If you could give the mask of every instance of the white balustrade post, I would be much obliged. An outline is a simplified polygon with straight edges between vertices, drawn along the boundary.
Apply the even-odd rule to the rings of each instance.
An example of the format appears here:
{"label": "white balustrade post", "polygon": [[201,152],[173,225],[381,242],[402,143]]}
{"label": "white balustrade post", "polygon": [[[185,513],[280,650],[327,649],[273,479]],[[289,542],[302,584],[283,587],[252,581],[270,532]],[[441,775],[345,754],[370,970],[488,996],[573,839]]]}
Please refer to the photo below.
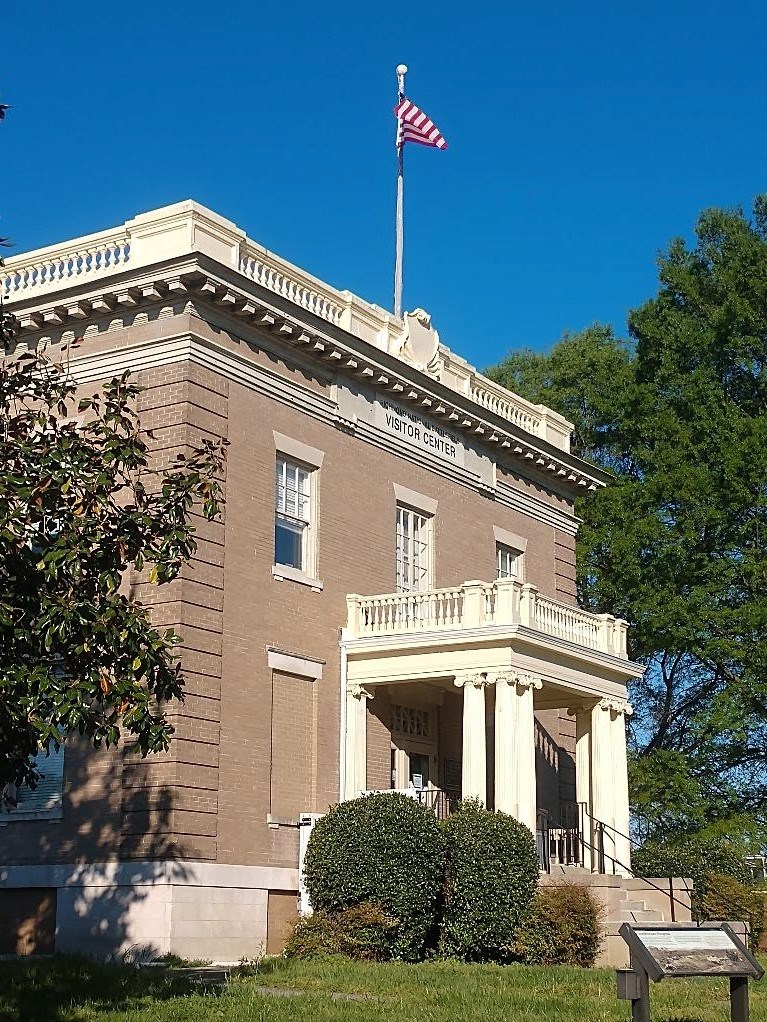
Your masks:
{"label": "white balustrade post", "polygon": [[462,753],[462,799],[476,799],[487,805],[487,762],[485,708],[485,690],[487,679],[485,674],[470,672],[457,677],[454,682],[456,686],[463,689],[463,730]]}
{"label": "white balustrade post", "polygon": [[520,624],[535,628],[536,610],[536,606],[538,591],[537,587],[529,583],[524,583],[521,588],[520,601]]}
{"label": "white balustrade post", "polygon": [[345,762],[345,796],[347,800],[356,798],[367,786],[367,700],[373,697],[373,693],[358,685],[351,685],[347,690]]}
{"label": "white balustrade post", "polygon": [[486,583],[475,580],[465,582],[463,586],[463,615],[462,624],[466,627],[478,626],[484,623],[485,597]]}
{"label": "white balustrade post", "polygon": [[534,712],[533,693],[542,687],[542,680],[518,673],[503,673],[496,676],[495,729],[495,809],[513,816],[528,827],[535,836],[537,807],[536,788]]}
{"label": "white balustrade post", "polygon": [[514,578],[502,578],[495,582],[496,597],[495,614],[495,624],[501,625],[514,624],[519,620],[519,606],[521,586]]}
{"label": "white balustrade post", "polygon": [[627,658],[627,642],[628,622],[622,619],[616,619],[614,629],[615,627],[614,651],[618,657]]}
{"label": "white balustrade post", "polygon": [[359,636],[360,632],[360,602],[361,597],[357,594],[348,594],[346,598],[347,606],[347,632],[349,638],[355,638]]}
{"label": "white balustrade post", "polygon": [[615,622],[615,618],[609,614],[599,614],[598,618],[600,622],[600,644],[602,652],[611,653],[614,651],[613,642],[613,635]]}

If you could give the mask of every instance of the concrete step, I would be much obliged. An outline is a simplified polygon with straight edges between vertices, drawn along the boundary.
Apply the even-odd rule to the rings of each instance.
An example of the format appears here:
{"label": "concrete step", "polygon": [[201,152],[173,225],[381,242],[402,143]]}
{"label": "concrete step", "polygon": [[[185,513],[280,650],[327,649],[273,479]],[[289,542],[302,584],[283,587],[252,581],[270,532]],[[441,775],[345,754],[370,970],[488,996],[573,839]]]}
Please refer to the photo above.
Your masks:
{"label": "concrete step", "polygon": [[621,920],[625,922],[634,922],[638,923],[655,922],[664,922],[661,912],[646,910],[625,911],[623,909],[620,914]]}

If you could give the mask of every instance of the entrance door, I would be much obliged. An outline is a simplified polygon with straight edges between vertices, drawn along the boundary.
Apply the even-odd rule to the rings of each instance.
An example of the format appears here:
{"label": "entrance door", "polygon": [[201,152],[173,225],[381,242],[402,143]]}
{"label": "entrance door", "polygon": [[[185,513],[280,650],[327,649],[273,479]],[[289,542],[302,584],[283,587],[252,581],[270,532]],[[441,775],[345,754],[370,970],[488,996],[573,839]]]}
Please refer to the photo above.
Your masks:
{"label": "entrance door", "polygon": [[430,774],[430,757],[423,753],[410,753],[409,760],[409,781],[411,786],[419,790],[429,786]]}

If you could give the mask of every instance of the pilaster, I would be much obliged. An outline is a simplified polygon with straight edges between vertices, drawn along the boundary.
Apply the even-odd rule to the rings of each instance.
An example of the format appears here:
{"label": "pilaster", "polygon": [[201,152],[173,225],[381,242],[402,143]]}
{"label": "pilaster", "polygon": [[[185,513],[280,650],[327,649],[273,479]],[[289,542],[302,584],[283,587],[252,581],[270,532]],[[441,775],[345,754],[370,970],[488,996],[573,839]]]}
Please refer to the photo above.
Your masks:
{"label": "pilaster", "polygon": [[352,685],[347,689],[346,698],[345,793],[346,800],[356,798],[367,788],[367,700],[373,698],[373,693],[359,685]]}

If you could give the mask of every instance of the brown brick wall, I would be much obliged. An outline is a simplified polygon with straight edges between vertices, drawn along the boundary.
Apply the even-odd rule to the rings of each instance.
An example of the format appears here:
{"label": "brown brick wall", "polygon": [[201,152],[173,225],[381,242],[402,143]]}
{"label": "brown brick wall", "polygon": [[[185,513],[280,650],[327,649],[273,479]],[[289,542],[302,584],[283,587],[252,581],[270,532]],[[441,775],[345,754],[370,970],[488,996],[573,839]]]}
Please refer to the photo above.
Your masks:
{"label": "brown brick wall", "polygon": [[272,686],[270,800],[272,814],[282,819],[296,820],[299,814],[312,810],[312,779],[314,771],[313,753],[314,741],[314,681],[273,670]]}
{"label": "brown brick wall", "polygon": [[[573,598],[572,542],[553,528],[363,440],[195,364],[179,363],[142,372],[141,423],[154,430],[153,451],[159,465],[172,465],[175,454],[203,438],[229,437],[225,519],[212,524],[196,515],[198,552],[177,583],[157,588],[138,575],[133,581],[138,597],[151,606],[156,623],[179,630],[188,699],[171,711],[178,732],[168,754],[141,760],[129,746],[122,755],[67,753],[67,799],[62,824],[25,824],[0,831],[0,848],[6,862],[104,858],[104,849],[124,857],[178,855],[236,864],[296,865],[297,830],[267,827],[267,814],[292,816],[302,808],[320,812],[338,797],[339,719],[339,631],[345,622],[347,592],[386,593],[395,589],[395,482],[438,500],[434,529],[437,587],[495,577],[494,525],[526,537],[525,576],[549,596]],[[274,430],[325,452],[319,476],[318,575],[325,585],[321,592],[273,578]],[[268,343],[248,345],[186,315],[96,338],[94,346],[122,344],[186,326],[246,353],[269,371],[329,397],[332,379],[289,355],[275,356]],[[369,706],[370,784],[389,784],[388,716],[382,695]],[[280,676],[273,696],[273,674],[267,663],[268,647],[323,661],[323,676],[317,683]],[[440,711],[442,775],[446,759],[460,760],[460,694],[449,692]],[[502,467],[498,477],[551,506],[567,508],[566,500]]]}

